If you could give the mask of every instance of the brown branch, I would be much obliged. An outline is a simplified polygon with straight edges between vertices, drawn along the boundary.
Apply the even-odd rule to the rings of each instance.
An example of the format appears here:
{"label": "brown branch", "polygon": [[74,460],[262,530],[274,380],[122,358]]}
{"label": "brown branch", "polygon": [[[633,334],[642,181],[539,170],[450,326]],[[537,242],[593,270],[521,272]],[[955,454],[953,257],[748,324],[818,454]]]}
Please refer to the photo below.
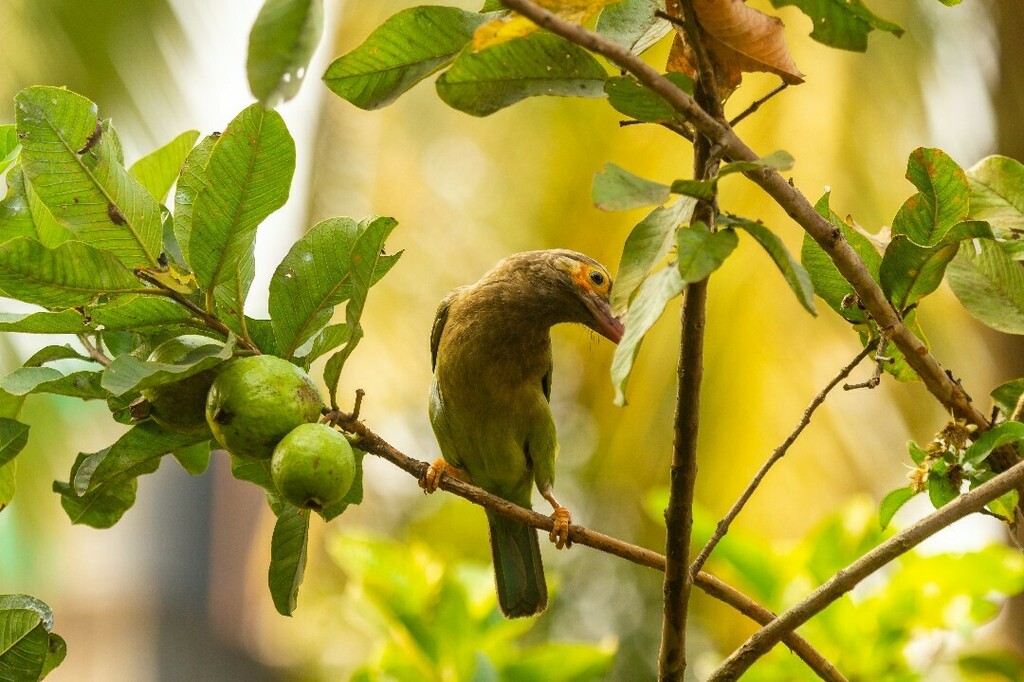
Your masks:
{"label": "brown branch", "polygon": [[851,361],[813,398],[796,426],[786,439],[775,449],[728,512],[718,524],[714,533],[689,568],[692,576],[701,570],[711,553],[728,531],[731,524],[753,494],[767,473],[785,454],[809,423],[815,410],[824,402],[828,394],[856,368],[874,349],[877,344],[877,340],[871,342]]}
{"label": "brown branch", "polygon": [[112,361],[112,360],[91,342],[86,334],[78,334],[77,337],[91,358],[105,367],[109,367]]}
{"label": "brown branch", "polygon": [[769,651],[786,633],[790,633],[852,589],[862,580],[937,532],[969,514],[980,511],[987,503],[1024,484],[1024,462],[1021,462],[937,510],[888,540],[839,571],[820,587],[752,636],[726,659],[716,671],[708,678],[708,682],[726,682],[738,679],[755,661]]}
{"label": "brown branch", "polygon": [[748,107],[730,121],[728,126],[734,127],[740,122],[760,109],[764,104],[787,88],[789,84],[783,81],[782,83],[765,95],[751,103]]}
{"label": "brown branch", "polygon": [[[420,480],[425,474],[429,464],[402,453],[350,414],[330,412],[326,415],[327,421],[358,437],[357,447],[365,452],[380,457]],[[441,477],[439,487],[479,506],[486,507],[537,529],[550,532],[553,527],[552,518],[530,509],[523,508],[473,485],[446,475]],[[572,524],[569,529],[569,536],[573,543],[585,546],[663,572],[666,564],[665,556],[653,551],[578,525]],[[695,584],[708,594],[762,625],[769,623],[777,616],[739,591],[711,575],[701,572],[696,577]],[[846,682],[846,678],[805,640],[795,633],[787,633],[784,642],[822,679],[831,682]]]}
{"label": "brown branch", "polygon": [[[985,429],[990,426],[986,417],[973,406],[964,390],[949,377],[921,340],[910,331],[890,304],[862,261],[839,230],[818,214],[807,198],[774,169],[762,168],[745,174],[770,196],[823,248],[844,278],[850,283],[864,307],[878,325],[881,332],[897,346],[931,393],[956,416]],[[504,4],[555,34],[605,57],[614,64],[630,73],[688,119],[696,132],[716,142],[727,159],[755,161],[759,156],[743,142],[730,127],[706,113],[691,96],[676,86],[648,64],[625,48],[589,30],[560,18],[529,0],[503,0]],[[1020,458],[1004,448],[992,457],[994,467],[1004,469]]]}

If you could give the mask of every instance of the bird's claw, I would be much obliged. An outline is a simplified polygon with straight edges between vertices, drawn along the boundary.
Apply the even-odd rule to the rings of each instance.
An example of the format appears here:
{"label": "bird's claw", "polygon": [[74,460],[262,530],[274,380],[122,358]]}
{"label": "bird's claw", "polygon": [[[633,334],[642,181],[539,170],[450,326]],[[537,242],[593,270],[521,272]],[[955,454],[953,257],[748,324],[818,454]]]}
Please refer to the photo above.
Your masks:
{"label": "bird's claw", "polygon": [[571,522],[571,513],[566,507],[556,507],[551,517],[554,523],[553,528],[549,534],[550,541],[555,544],[557,549],[568,548],[572,547],[572,542],[569,536],[569,529]]}
{"label": "bird's claw", "polygon": [[432,494],[438,489],[442,475],[447,474],[457,479],[462,480],[461,472],[458,468],[448,463],[443,458],[439,458],[429,465],[424,477],[419,482],[420,487],[424,490],[425,494]]}

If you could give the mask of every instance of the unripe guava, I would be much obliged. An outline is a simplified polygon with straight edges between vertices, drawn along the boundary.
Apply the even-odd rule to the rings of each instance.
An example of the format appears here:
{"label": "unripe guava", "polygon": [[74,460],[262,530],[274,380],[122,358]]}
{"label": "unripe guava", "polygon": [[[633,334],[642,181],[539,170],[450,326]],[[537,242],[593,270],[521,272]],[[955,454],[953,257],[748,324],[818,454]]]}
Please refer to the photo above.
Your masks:
{"label": "unripe guava", "polygon": [[285,436],[275,448],[271,464],[272,477],[279,491],[286,500],[299,507],[319,511],[331,503],[339,501],[348,493],[355,477],[355,461],[353,451],[347,439],[335,429],[323,424],[304,424],[297,427]]}
{"label": "unripe guava", "polygon": [[[208,392],[221,366],[219,365],[175,382],[145,389],[141,392],[150,405],[150,415],[158,424],[171,431],[181,433],[198,433],[207,429],[205,410]],[[185,335],[170,339],[157,346],[148,357],[148,362],[171,364],[181,363],[190,352],[205,346],[223,346],[222,341],[199,335]]]}
{"label": "unripe guava", "polygon": [[268,459],[272,456],[275,446],[291,431],[299,425],[317,421],[321,413],[322,400],[311,378],[302,370],[284,359],[267,355],[259,355],[232,359],[218,374],[209,391],[206,406],[206,420],[218,443],[236,456],[252,459]]}

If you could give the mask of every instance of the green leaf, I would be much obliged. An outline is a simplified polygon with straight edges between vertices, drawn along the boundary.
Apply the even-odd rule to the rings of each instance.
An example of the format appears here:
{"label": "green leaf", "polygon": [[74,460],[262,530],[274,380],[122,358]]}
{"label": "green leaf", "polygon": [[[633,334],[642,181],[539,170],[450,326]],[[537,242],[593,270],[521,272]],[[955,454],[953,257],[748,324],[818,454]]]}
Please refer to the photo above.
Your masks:
{"label": "green leaf", "polygon": [[41,622],[46,630],[49,631],[53,628],[54,617],[51,609],[46,603],[39,599],[30,595],[20,594],[2,594],[0,597],[0,610],[28,610],[36,612],[39,616]]}
{"label": "green leaf", "polygon": [[268,575],[268,583],[275,607],[280,614],[290,617],[296,607],[299,588],[303,579],[306,562],[309,524],[310,515],[308,510],[302,510],[288,504],[279,515],[273,532],[271,548],[271,557]]}
{"label": "green leaf", "polygon": [[0,244],[0,288],[9,296],[25,302],[48,307],[66,307],[86,305],[102,294],[114,295],[139,291],[144,287],[123,264],[109,252],[101,251],[81,242],[66,242],[51,250],[31,238],[23,237]]}
{"label": "green leaf", "polygon": [[976,468],[982,464],[994,450],[1004,445],[1024,440],[1024,424],[1016,421],[1009,421],[998,425],[984,432],[968,447],[963,456],[963,461]]}
{"label": "green leaf", "polygon": [[371,33],[362,45],[331,63],[323,77],[327,87],[344,99],[361,108],[369,110],[381,108],[394,101],[420,81],[446,65],[472,40],[475,29],[492,17],[451,7],[423,6],[405,10],[391,17]]}
{"label": "green leaf", "polygon": [[324,370],[324,378],[330,392],[332,406],[337,407],[336,396],[337,386],[344,364],[362,337],[362,331],[359,323],[370,287],[380,280],[396,263],[401,254],[384,255],[384,243],[397,223],[393,218],[385,217],[366,218],[359,223],[360,233],[353,247],[349,275],[352,288],[352,292],[346,305],[346,324],[352,331],[349,339],[343,349],[329,358]]}
{"label": "green leaf", "polygon": [[7,682],[38,682],[47,656],[49,639],[48,634],[40,616],[36,611],[28,609],[0,609],[0,680]]}
{"label": "green leaf", "polygon": [[535,32],[525,37],[503,43],[479,52],[463,51],[436,83],[439,97],[451,107],[475,116],[486,116],[529,97],[543,95],[598,98],[604,96],[604,86],[607,75],[603,67],[585,50],[553,34]]}
{"label": "green leaf", "polygon": [[880,504],[879,513],[879,521],[882,529],[887,528],[895,514],[901,507],[917,494],[911,487],[902,487],[894,490],[887,494]]}
{"label": "green leaf", "polygon": [[678,179],[673,182],[670,188],[672,193],[680,194],[698,199],[710,199],[714,197],[717,190],[717,182],[713,180]]}
{"label": "green leaf", "polygon": [[659,4],[653,0],[625,0],[604,8],[599,17],[595,28],[598,33],[635,54],[641,54],[670,32],[672,28],[669,22],[656,16]]}
{"label": "green leaf", "polygon": [[[651,90],[631,76],[614,76],[607,79],[604,87],[609,103],[617,112],[636,120],[651,123],[683,123],[686,119],[678,112],[660,95]],[[693,95],[693,79],[683,74],[672,72],[663,75],[672,83],[688,94]]]}
{"label": "green leaf", "polygon": [[975,318],[996,330],[1013,334],[1024,334],[1024,271],[1019,263],[1012,260],[991,240],[981,239],[965,246],[947,267],[946,276],[951,288],[961,303]]}
{"label": "green leaf", "polygon": [[92,325],[107,332],[120,331],[154,331],[150,328],[170,328],[174,325],[183,325],[194,320],[192,313],[179,304],[165,297],[139,296],[123,297],[111,302],[98,306],[91,306],[84,308],[84,313]]}
{"label": "green leaf", "polygon": [[323,33],[324,13],[322,0],[266,0],[257,17],[249,36],[247,67],[249,86],[254,96],[268,108],[276,107],[280,102],[290,100],[299,92],[307,67]]}
{"label": "green leaf", "polygon": [[65,333],[78,334],[89,330],[81,312],[73,309],[67,309],[57,312],[12,313],[0,312],[0,332],[17,332],[50,334]]}
{"label": "green leaf", "polygon": [[[987,680],[991,682],[996,682],[1001,679],[1007,682],[1017,682],[1024,678],[1024,661],[1018,655],[1009,651],[993,651],[981,653],[963,655],[956,661],[960,670],[969,679]],[[958,4],[959,0],[941,0],[943,4],[952,5]]]}
{"label": "green leaf", "polygon": [[177,179],[184,163],[199,137],[199,131],[191,130],[183,133],[167,144],[136,161],[129,170],[129,174],[137,180],[157,202],[163,203],[171,187]]}
{"label": "green leaf", "polygon": [[780,238],[774,233],[761,223],[731,216],[720,216],[719,223],[725,225],[732,226],[742,229],[752,236],[770,256],[782,274],[799,301],[812,315],[816,315],[813,298],[814,294],[813,285],[809,274],[798,261],[794,259]]}
{"label": "green leaf", "polygon": [[353,448],[356,467],[353,482],[349,490],[342,499],[332,504],[326,506],[319,514],[328,522],[339,516],[351,505],[357,505],[361,503],[363,498],[363,460],[365,453],[357,448]]}
{"label": "green leaf", "polygon": [[32,184],[26,177],[22,166],[15,166],[8,175],[9,194],[0,203],[0,243],[24,236],[31,237],[52,248],[63,242],[74,238],[74,234],[69,230],[58,223],[48,207],[44,204]]}
{"label": "green leaf", "polygon": [[67,359],[75,359],[90,362],[96,362],[93,359],[82,355],[68,344],[61,345],[52,345],[46,346],[41,349],[24,361],[23,366],[28,367],[38,367],[50,362]]}
{"label": "green leaf", "polygon": [[6,172],[17,162],[20,152],[20,141],[18,140],[16,127],[12,124],[0,125],[0,175]]}
{"label": "green leaf", "polygon": [[636,296],[630,304],[624,319],[625,331],[622,339],[615,349],[611,369],[611,378],[616,391],[615,404],[621,406],[626,404],[624,392],[634,363],[644,337],[664,311],[665,307],[669,301],[681,294],[684,284],[677,267],[670,265],[654,273],[643,282]]}
{"label": "green leaf", "polygon": [[948,231],[956,224],[967,219],[969,212],[969,185],[965,172],[947,155],[939,149],[918,148],[910,155],[906,176],[920,191],[907,200],[899,210],[893,221],[892,228],[893,235],[904,235],[920,246],[932,246],[942,243]]}
{"label": "green leaf", "polygon": [[188,247],[192,229],[192,220],[194,204],[199,193],[206,186],[208,177],[207,168],[211,152],[221,134],[217,133],[206,137],[190,151],[186,158],[176,185],[174,218],[172,228],[174,237],[185,263],[190,263]]}
{"label": "green leaf", "polygon": [[721,265],[737,246],[738,238],[734,230],[726,229],[712,233],[701,221],[677,230],[677,268],[684,283],[697,282],[707,277]]}
{"label": "green leaf", "polygon": [[[351,298],[358,290],[352,274],[353,263],[365,258],[368,245],[358,243],[367,229],[367,223],[357,223],[349,218],[331,218],[316,225],[295,243],[276,270],[270,284],[269,306],[278,352],[282,357],[289,358],[330,321],[335,306]],[[391,218],[381,218],[379,224],[389,233],[397,223]]]}
{"label": "green leaf", "polygon": [[13,419],[0,417],[0,467],[11,461],[17,456],[27,443],[29,426],[21,423]]}
{"label": "green leaf", "polygon": [[173,456],[187,473],[191,475],[199,475],[205,472],[209,467],[211,456],[211,447],[210,440],[192,445],[180,448],[172,452]]}
{"label": "green leaf", "polygon": [[251,339],[263,354],[277,355],[281,355],[276,346],[276,342],[274,337],[272,320],[266,319],[257,319],[246,316],[246,324]]}
{"label": "green leaf", "polygon": [[934,468],[929,474],[927,480],[927,489],[930,500],[936,510],[954,500],[959,496],[960,492],[959,488],[954,485],[947,474],[938,474]]}
{"label": "green leaf", "polygon": [[989,156],[965,172],[970,185],[970,210],[972,218],[989,222],[1001,238],[1009,238],[1012,230],[1024,230],[1024,164],[1014,159],[1003,156]]}
{"label": "green leaf", "polygon": [[670,198],[669,187],[663,184],[650,181],[635,175],[610,162],[605,164],[604,169],[595,174],[592,192],[592,201],[597,208],[608,211],[618,211],[663,204]]}
{"label": "green leaf", "polygon": [[657,208],[633,228],[624,245],[610,299],[612,308],[617,311],[625,309],[631,297],[647,276],[648,272],[666,256],[674,243],[675,232],[679,225],[690,220],[696,202],[689,198],[684,198],[667,207]]}
{"label": "green leaf", "polygon": [[79,240],[111,253],[127,266],[156,265],[161,248],[162,228],[159,203],[119,164],[116,144],[109,133],[101,131],[95,104],[76,94],[60,88],[36,86],[21,91],[16,97],[16,121],[23,148],[21,157],[26,176],[57,220],[74,232]]}
{"label": "green leaf", "polygon": [[[352,330],[348,325],[340,323],[329,325],[320,331],[314,339],[301,347],[296,352],[296,356],[307,370],[315,360],[345,343],[350,339]],[[308,347],[308,352],[303,351]]]}
{"label": "green leaf", "polygon": [[916,244],[905,235],[895,235],[887,247],[880,266],[879,274],[883,291],[897,311],[903,311],[937,289],[941,282],[947,266],[957,253],[960,244],[953,244],[937,247],[923,247]]}
{"label": "green leaf", "polygon": [[111,396],[101,385],[101,373],[94,371],[77,371],[66,375],[61,371],[51,367],[22,367],[5,376],[0,382],[0,388],[13,395],[20,396],[31,394],[48,393],[86,399],[106,399]]}
{"label": "green leaf", "polygon": [[[826,253],[809,235],[805,234],[802,247],[801,260],[811,278],[815,293],[844,318],[853,323],[865,323],[867,318],[863,310],[854,305],[844,307],[844,300],[855,293],[853,289],[840,273]],[[825,193],[815,206],[816,211],[828,220],[836,229],[840,230],[847,241],[864,262],[873,278],[878,282],[881,257],[869,239],[842,221],[829,207],[829,193]]]}
{"label": "green leaf", "polygon": [[232,334],[224,345],[211,338],[208,344],[190,350],[177,363],[160,363],[143,361],[129,354],[120,355],[104,370],[101,385],[114,396],[119,396],[140,391],[147,388],[179,381],[214,367],[231,358],[235,347],[235,339]]}
{"label": "green leaf", "polygon": [[813,28],[810,37],[823,44],[840,49],[863,52],[867,50],[867,36],[872,30],[879,29],[900,38],[905,30],[897,24],[885,20],[872,13],[860,0],[771,0],[773,6],[777,8],[791,5],[797,7],[812,20]]}
{"label": "green leaf", "polygon": [[770,168],[780,171],[790,170],[796,161],[789,153],[783,150],[778,150],[753,161],[736,161],[725,164],[719,171],[718,177],[722,177],[729,174],[755,171]]}
{"label": "green leaf", "polygon": [[1013,415],[1024,391],[1024,378],[1018,378],[1007,382],[994,389],[990,394],[995,404],[1006,418],[1008,418]]}
{"label": "green leaf", "polygon": [[237,334],[241,334],[244,302],[253,278],[255,265],[253,252],[256,230],[261,222],[284,204],[287,199],[295,166],[295,145],[280,114],[266,110],[254,103],[239,114],[215,143],[205,169],[206,184],[200,188],[193,202],[192,225],[185,254],[199,284],[208,295],[207,308],[211,309],[210,292],[215,296],[219,317]]}
{"label": "green leaf", "polygon": [[66,643],[63,638],[54,633],[49,633],[48,640],[48,649],[39,680],[43,679],[63,662],[67,653]]}
{"label": "green leaf", "polygon": [[909,455],[914,463],[919,466],[929,457],[929,453],[918,445],[915,441],[912,440],[907,442],[907,447]]}

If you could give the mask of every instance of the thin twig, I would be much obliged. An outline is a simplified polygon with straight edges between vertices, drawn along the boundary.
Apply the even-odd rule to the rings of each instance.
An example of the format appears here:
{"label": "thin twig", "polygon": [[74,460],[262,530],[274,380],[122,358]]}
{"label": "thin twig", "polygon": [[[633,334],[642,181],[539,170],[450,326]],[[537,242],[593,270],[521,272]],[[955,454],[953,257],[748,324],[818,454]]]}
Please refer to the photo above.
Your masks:
{"label": "thin twig", "polygon": [[[356,446],[363,451],[382,458],[419,480],[425,475],[429,463],[405,455],[348,413],[332,412],[326,416],[344,430],[358,437]],[[488,508],[532,527],[549,532],[553,526],[552,518],[530,509],[523,508],[469,483],[444,475],[438,487],[480,506]],[[655,570],[664,571],[666,563],[665,556],[653,551],[578,525],[572,524],[568,534],[574,544],[583,545]],[[762,625],[770,622],[775,618],[775,614],[734,588],[702,571],[695,579],[695,584],[708,594]],[[795,633],[788,633],[784,641],[821,679],[831,682],[846,682],[846,678],[804,639]]]}
{"label": "thin twig", "polygon": [[937,532],[968,515],[979,511],[988,503],[1024,483],[1024,462],[1021,462],[947,504],[891,538],[833,575],[827,582],[752,636],[726,659],[716,671],[708,678],[708,682],[730,682],[739,678],[759,658],[769,651],[786,633],[790,633],[855,587],[861,581],[882,567],[891,562]]}
{"label": "thin twig", "polygon": [[755,101],[729,122],[730,127],[734,127],[740,122],[757,111],[767,102],[776,95],[780,93],[788,87],[789,83],[783,82],[765,95]]}
{"label": "thin twig", "polygon": [[829,393],[857,367],[873,350],[874,350],[877,340],[871,342],[848,363],[810,402],[797,425],[789,435],[773,452],[747,486],[728,512],[718,524],[713,535],[708,541],[690,567],[691,575],[696,575],[703,567],[711,553],[728,531],[731,524],[749,500],[768,472],[786,453],[802,432],[809,424],[814,412],[825,400]]}
{"label": "thin twig", "polygon": [[105,367],[109,367],[112,361],[109,357],[100,350],[91,342],[86,334],[78,334],[77,337],[91,358]]}

